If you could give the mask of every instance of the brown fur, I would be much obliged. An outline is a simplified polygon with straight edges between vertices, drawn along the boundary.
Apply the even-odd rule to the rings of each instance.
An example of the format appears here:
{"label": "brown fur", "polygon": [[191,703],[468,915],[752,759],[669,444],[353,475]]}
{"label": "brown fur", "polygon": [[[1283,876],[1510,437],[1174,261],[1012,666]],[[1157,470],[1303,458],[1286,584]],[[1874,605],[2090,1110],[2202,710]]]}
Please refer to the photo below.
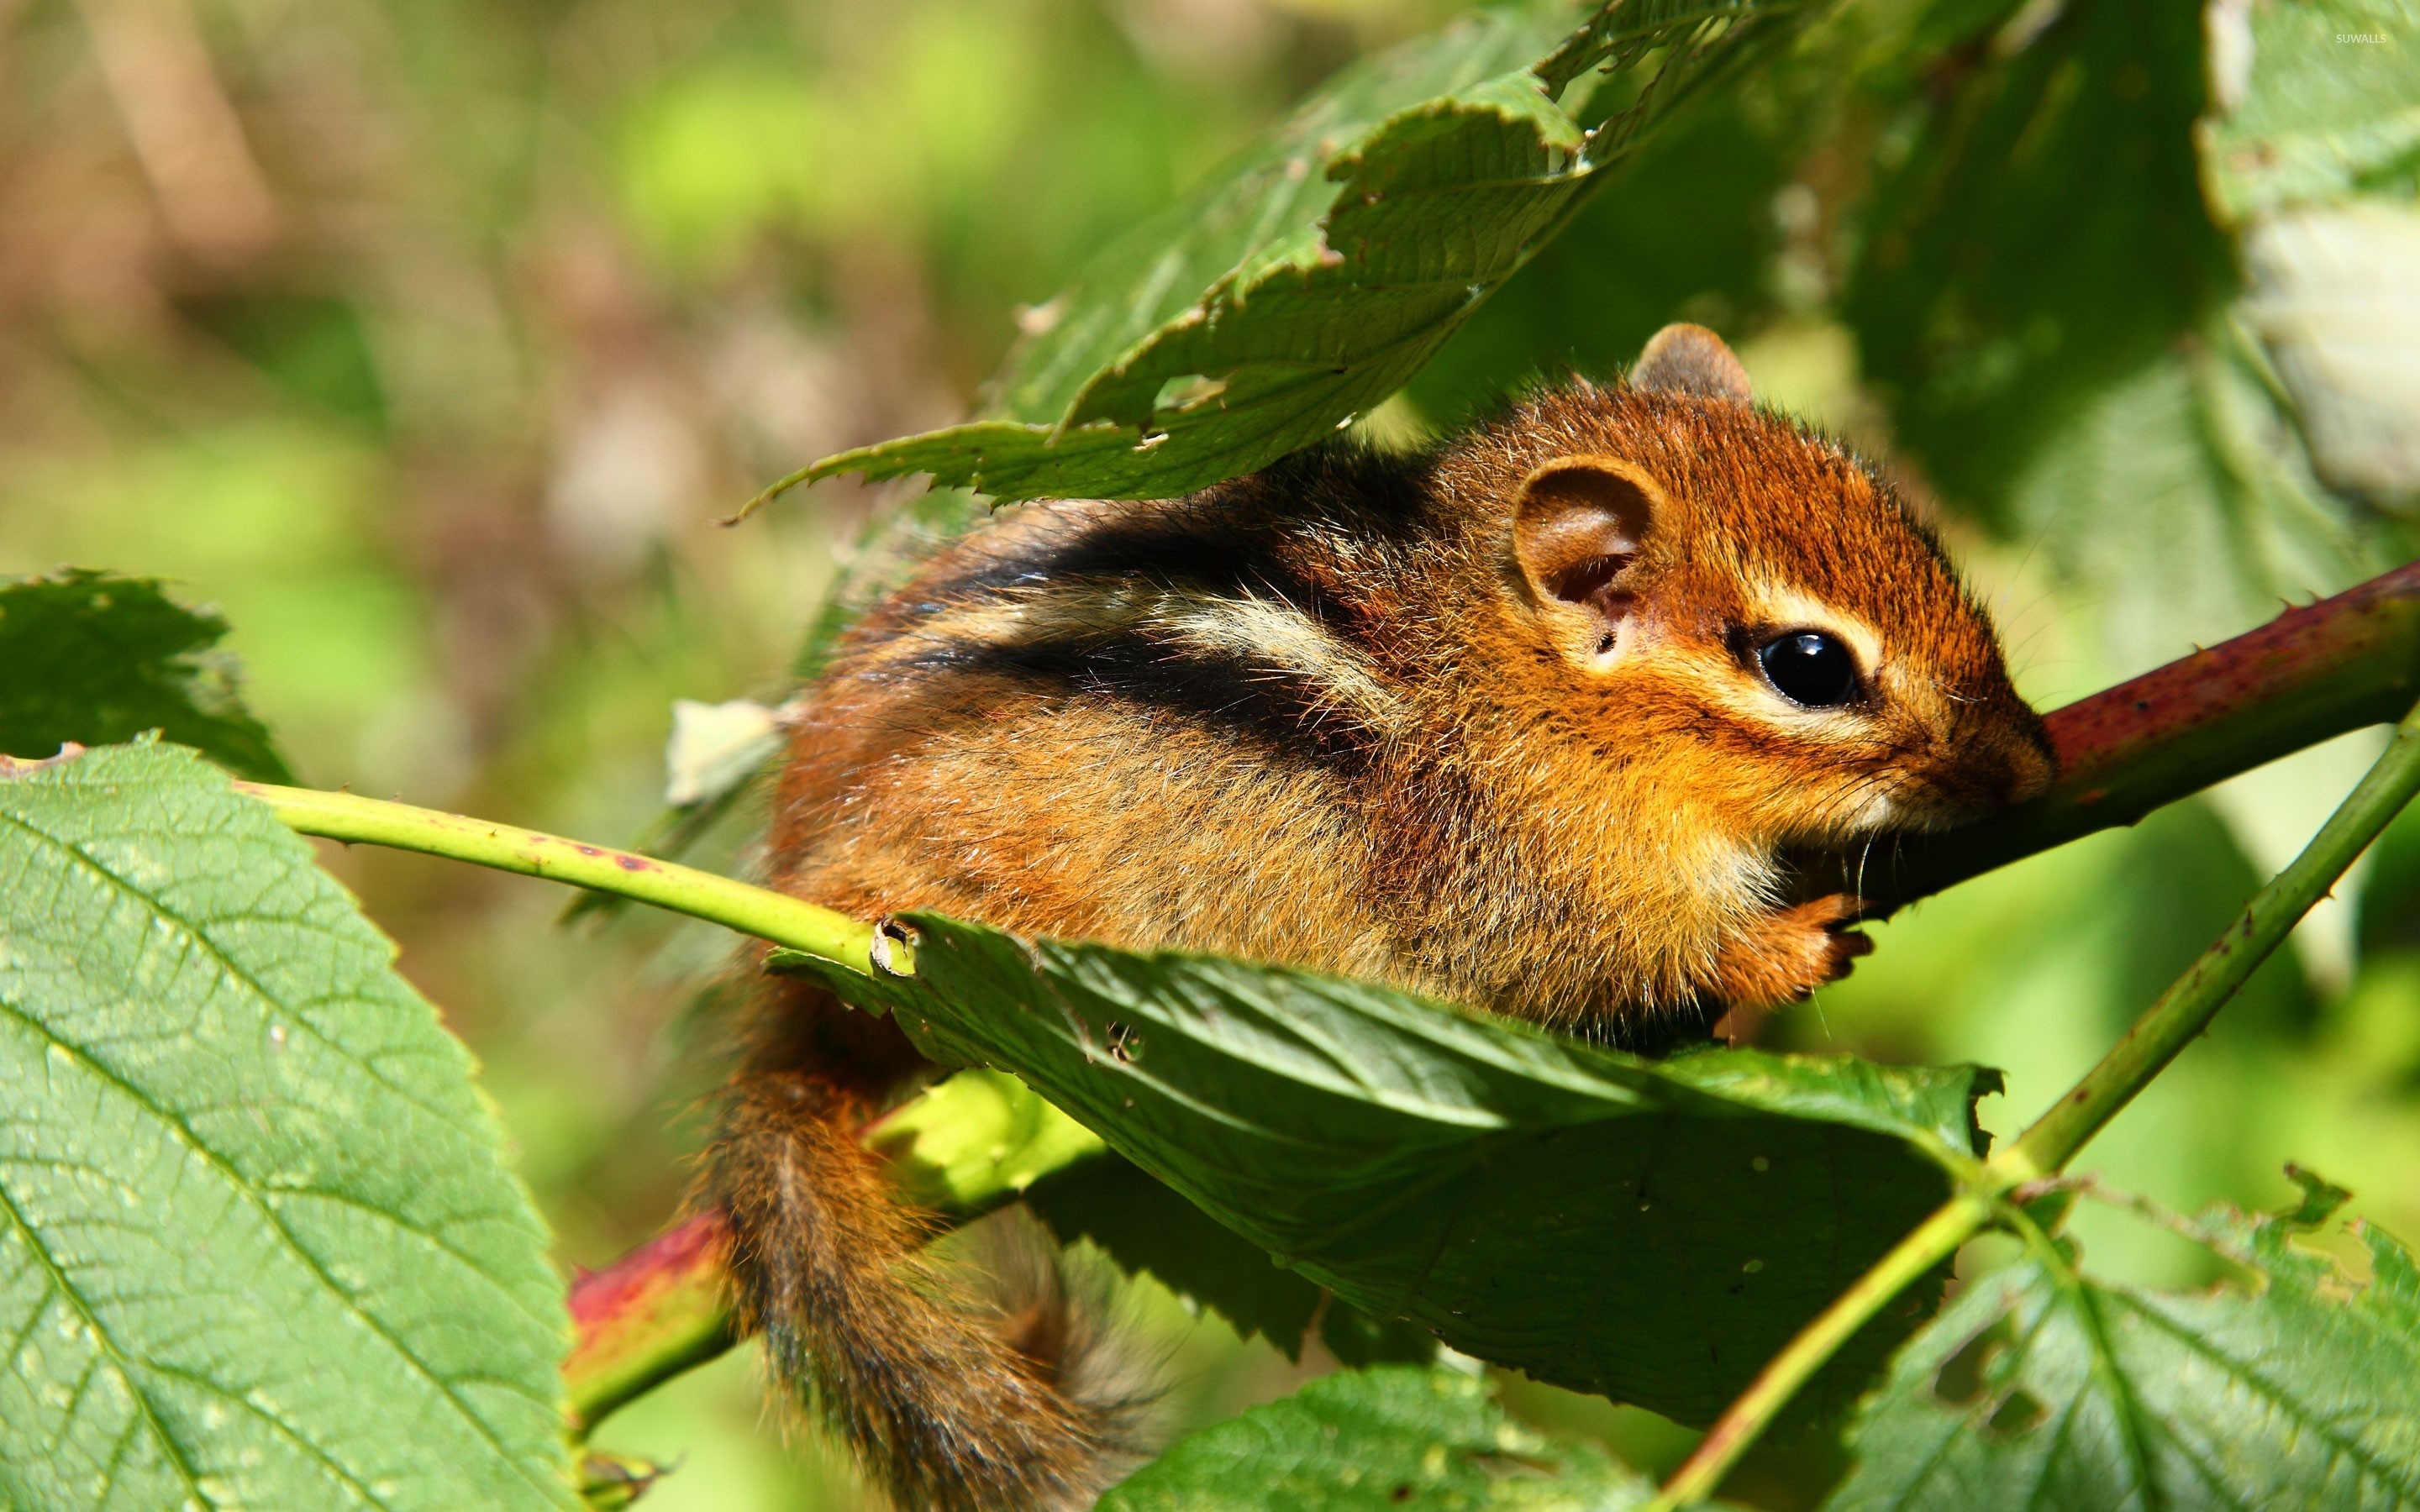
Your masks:
{"label": "brown fur", "polygon": [[[1862,954],[1854,897],[1787,901],[1776,857],[1782,846],[1849,849],[1883,832],[1959,822],[2047,785],[2051,761],[2036,717],[2011,691],[1991,625],[1887,487],[1846,452],[1732,397],[1728,350],[1705,333],[1668,343],[1650,386],[1552,392],[1423,458],[1318,453],[1181,501],[1027,505],[956,546],[851,634],[815,694],[783,780],[772,842],[776,886],[861,917],[927,907],[1025,933],[1228,953],[1366,978],[1563,1027],[1606,1032],[1801,997]],[[834,1008],[790,999],[762,1016],[792,1041],[737,1084],[716,1190],[732,1205],[759,1315],[797,1322],[783,1368],[807,1381],[910,1504],[1020,1506],[1088,1488],[1109,1429],[1046,1392],[1049,1373],[970,1317],[913,1258],[918,1229],[887,1205],[844,1130],[871,1104],[834,1082],[845,1047],[813,1042]],[[1761,636],[1820,627],[1859,647],[1869,694],[1851,711],[1803,710],[1766,684],[1749,654]],[[877,1054],[871,1083],[906,1073]]]}

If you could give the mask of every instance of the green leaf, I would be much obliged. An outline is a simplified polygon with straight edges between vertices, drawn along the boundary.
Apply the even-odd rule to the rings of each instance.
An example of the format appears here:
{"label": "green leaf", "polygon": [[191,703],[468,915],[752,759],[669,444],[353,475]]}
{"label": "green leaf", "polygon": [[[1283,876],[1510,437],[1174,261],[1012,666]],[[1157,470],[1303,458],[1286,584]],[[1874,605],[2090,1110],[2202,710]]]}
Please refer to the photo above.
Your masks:
{"label": "green leaf", "polygon": [[2420,1275],[2404,1247],[2376,1229],[2362,1231],[2374,1272],[2367,1285],[2355,1283],[2333,1261],[2289,1244],[2301,1226],[2282,1216],[2253,1220],[2222,1209],[2197,1220],[2189,1234],[2246,1272],[2250,1285],[2192,1294],[2151,1293],[2098,1281],[2073,1268],[2071,1245],[2034,1244],[2025,1257],[1972,1284],[1904,1350],[1857,1424],[1851,1443],[1860,1464],[1827,1504],[1828,1511],[2080,1507],[2385,1507],[2420,1504]]}
{"label": "green leaf", "polygon": [[[979,926],[917,914],[916,976],[876,980],[806,964],[846,1001],[892,1014],[927,1053],[947,1063],[986,1062],[1013,1072],[1125,1156],[1288,1267],[1378,1319],[1407,1319],[1461,1350],[1686,1420],[1707,1421],[1782,1343],[1942,1199],[1974,1149],[1973,1099],[1997,1086],[1991,1072],[1885,1069],[1852,1059],[1711,1051],[1657,1064],[1438,1006],[1382,987],[1214,959],[1015,938]],[[1850,1392],[1913,1319],[1895,1316],[1847,1350],[1827,1389]]]}
{"label": "green leaf", "polygon": [[158,581],[72,570],[0,583],[0,752],[33,758],[49,757],[69,741],[90,746],[122,742],[154,728],[244,777],[275,782],[294,780],[267,730],[239,701],[233,660],[212,650],[229,627],[214,610],[186,607],[168,597]]}
{"label": "green leaf", "polygon": [[1779,241],[1772,206],[1806,140],[1803,116],[1750,107],[1736,92],[1692,112],[1623,165],[1608,171],[1575,220],[1466,322],[1405,390],[1423,419],[1439,426],[1457,425],[1508,392],[1564,369],[1605,375],[1633,361],[1652,332],[1673,320],[1691,319],[1729,332],[1756,327],[1770,304],[1771,264]]}
{"label": "green leaf", "polygon": [[2257,347],[2226,321],[2106,391],[2055,433],[2015,483],[2010,514],[2018,532],[2105,609],[2102,634],[2120,676],[2166,661],[2195,641],[2213,642],[2273,618],[2279,601],[2332,594],[2388,565],[2364,526],[2366,515],[2319,484]]}
{"label": "green leaf", "polygon": [[1378,1320],[1323,1292],[1303,1275],[1273,1265],[1269,1257],[1127,1161],[1109,1155],[1070,1165],[1035,1183],[1023,1196],[1063,1243],[1089,1240],[1129,1273],[1147,1273],[1176,1292],[1214,1310],[1246,1338],[1258,1334],[1291,1360],[1297,1360],[1314,1322],[1330,1351],[1348,1365],[1395,1362],[1424,1364],[1435,1357],[1435,1340],[1416,1328]]}
{"label": "green leaf", "polygon": [[2205,104],[2201,10],[2190,6],[2002,6],[1979,18],[1968,0],[1950,0],[1933,9],[1989,23],[1939,61],[1906,118],[1886,131],[1842,309],[1857,333],[1865,377],[1890,404],[1898,445],[1922,461],[1931,479],[1957,501],[1997,515],[2015,474],[2042,439],[2101,390],[2153,358],[2232,292],[2235,277],[2227,239],[2208,222],[2191,131]]}
{"label": "green leaf", "polygon": [[1099,1512],[1238,1512],[1257,1508],[1297,1512],[1397,1512],[1401,1509],[1614,1512],[1645,1504],[1655,1493],[1652,1484],[1596,1447],[1542,1434],[1509,1419],[1483,1381],[1456,1371],[1396,1366],[1330,1375],[1284,1398],[1188,1437],[1101,1499]]}
{"label": "green leaf", "polygon": [[2215,7],[2211,11],[2212,65],[2220,105],[2226,108],[2204,127],[2205,172],[2211,200],[2226,219],[2238,222],[2301,204],[2335,202],[2360,192],[2409,198],[2420,185],[2420,38],[2414,37],[2411,8],[2402,0],[2301,0],[2297,3]]}
{"label": "green leaf", "polygon": [[[1360,61],[1302,104],[1286,123],[1170,210],[1112,246],[1035,318],[1036,332],[1013,355],[984,419],[821,459],[799,481],[853,471],[878,478],[921,472],[999,498],[1175,496],[1254,470],[1324,438],[1404,384],[1476,306],[1571,219],[1605,166],[1622,160],[1684,100],[1790,38],[1816,8],[1812,0],[1618,0],[1591,10],[1566,0],[1527,0]],[[1603,67],[1630,103],[1591,132],[1573,114],[1604,85],[1573,90],[1574,81]]]}
{"label": "green leaf", "polygon": [[316,864],[309,846],[188,751],[147,743],[8,769],[0,785],[0,1504],[18,1510],[184,1507],[571,1507],[558,1363],[568,1338],[563,1288],[527,1196],[504,1167],[500,1127],[470,1080],[470,1057],[393,968],[394,949]]}

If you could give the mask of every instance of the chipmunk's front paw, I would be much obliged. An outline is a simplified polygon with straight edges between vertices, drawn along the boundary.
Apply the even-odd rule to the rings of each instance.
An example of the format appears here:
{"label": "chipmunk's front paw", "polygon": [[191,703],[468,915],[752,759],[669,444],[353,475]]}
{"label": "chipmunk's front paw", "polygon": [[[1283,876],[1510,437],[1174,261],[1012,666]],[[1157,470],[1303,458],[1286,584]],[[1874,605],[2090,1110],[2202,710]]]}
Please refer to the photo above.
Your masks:
{"label": "chipmunk's front paw", "polygon": [[1849,929],[1858,918],[1863,902],[1853,894],[1832,894],[1772,914],[1732,938],[1726,946],[1717,963],[1716,989],[1726,1003],[1736,1008],[1755,1008],[1802,1000],[1816,988],[1849,975],[1855,959],[1871,951],[1872,940]]}

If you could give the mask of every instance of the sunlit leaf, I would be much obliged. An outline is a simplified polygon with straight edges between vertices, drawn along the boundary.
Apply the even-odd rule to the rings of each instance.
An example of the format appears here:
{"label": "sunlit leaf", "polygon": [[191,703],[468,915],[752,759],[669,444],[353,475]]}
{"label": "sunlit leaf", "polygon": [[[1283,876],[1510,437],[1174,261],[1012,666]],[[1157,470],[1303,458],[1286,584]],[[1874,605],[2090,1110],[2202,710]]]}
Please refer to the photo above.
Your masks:
{"label": "sunlit leaf", "polygon": [[[822,459],[806,475],[927,473],[1003,500],[1053,496],[1171,496],[1252,471],[1321,439],[1404,385],[1470,312],[1572,216],[1604,168],[1629,154],[1685,98],[1788,37],[1816,8],[1813,0],[1619,0],[1593,9],[1563,0],[1530,0],[1482,15],[1357,63],[1182,203],[1118,242],[1034,318],[1032,334],[1001,375],[985,419]],[[1574,114],[1599,88],[1614,89],[1626,106],[1591,131]]]}
{"label": "sunlit leaf", "polygon": [[568,1326],[543,1226],[503,1163],[502,1131],[469,1079],[470,1058],[393,968],[393,951],[295,836],[188,751],[135,745],[8,770],[0,777],[0,1504],[28,1512],[211,1506],[427,1509],[571,1507],[558,1366]]}

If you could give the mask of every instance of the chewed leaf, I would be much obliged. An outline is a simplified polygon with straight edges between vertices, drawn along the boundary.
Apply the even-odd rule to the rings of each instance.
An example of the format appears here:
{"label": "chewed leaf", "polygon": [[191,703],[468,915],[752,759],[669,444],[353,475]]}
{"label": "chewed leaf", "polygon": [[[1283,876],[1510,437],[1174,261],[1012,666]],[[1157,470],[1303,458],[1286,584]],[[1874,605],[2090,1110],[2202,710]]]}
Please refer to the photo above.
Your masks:
{"label": "chewed leaf", "polygon": [[213,649],[229,627],[213,610],[185,607],[168,596],[158,581],[69,570],[56,575],[0,582],[0,753],[34,759],[51,756],[69,741],[89,746],[122,742],[155,728],[244,777],[281,783],[293,780],[267,728],[240,702],[232,660]]}
{"label": "chewed leaf", "polygon": [[[921,472],[996,498],[1172,496],[1250,471],[1325,437],[1403,385],[1486,297],[1566,223],[1606,167],[1623,159],[1688,94],[1787,38],[1817,8],[1807,0],[1622,0],[1590,8],[1565,0],[1527,0],[1364,60],[1302,104],[1288,121],[1167,212],[1109,249],[1057,300],[997,381],[995,401],[976,422],[823,458],[796,481],[854,471],[879,478]],[[1588,102],[1607,86],[1603,69],[1627,107],[1592,131],[1580,125]]]}
{"label": "chewed leaf", "polygon": [[2217,1211],[2195,1225],[2201,1241],[2248,1273],[2247,1283],[2190,1294],[2147,1292],[2094,1280],[2046,1246],[1975,1283],[1902,1352],[1852,1435],[1858,1468],[1828,1504],[1829,1512],[2019,1509],[2055,1506],[2390,1507],[2420,1504],[2420,1275],[2404,1247],[2374,1228],[2364,1233],[2374,1273],[2366,1286],[2354,1283],[2334,1261],[2292,1246],[2305,1211],[2258,1221]]}
{"label": "chewed leaf", "polygon": [[[1379,1319],[1409,1319],[1462,1351],[1699,1422],[1716,1412],[1772,1352],[1949,1191],[1951,1171],[1974,1154],[1973,1100],[1997,1082],[1975,1068],[1908,1072],[1839,1059],[1709,1051],[1657,1064],[1457,1011],[1378,986],[1221,960],[1019,939],[977,926],[919,914],[915,977],[876,980],[806,964],[846,1000],[889,1011],[937,1059],[1009,1069],[1125,1156],[1283,1264]],[[1828,1384],[1836,1400],[1914,1321],[1894,1315],[1851,1346]]]}
{"label": "chewed leaf", "polygon": [[1510,1420],[1482,1381],[1458,1372],[1397,1366],[1330,1375],[1286,1397],[1191,1436],[1103,1498],[1100,1512],[1619,1512],[1646,1504],[1654,1495],[1653,1485],[1595,1446],[1546,1436]]}
{"label": "chewed leaf", "polygon": [[558,1367],[568,1322],[543,1227],[503,1162],[502,1131],[470,1080],[470,1058],[393,968],[393,949],[316,864],[308,845],[187,750],[116,747],[0,774],[0,1504],[23,1511],[186,1507],[563,1508],[572,1506]]}

